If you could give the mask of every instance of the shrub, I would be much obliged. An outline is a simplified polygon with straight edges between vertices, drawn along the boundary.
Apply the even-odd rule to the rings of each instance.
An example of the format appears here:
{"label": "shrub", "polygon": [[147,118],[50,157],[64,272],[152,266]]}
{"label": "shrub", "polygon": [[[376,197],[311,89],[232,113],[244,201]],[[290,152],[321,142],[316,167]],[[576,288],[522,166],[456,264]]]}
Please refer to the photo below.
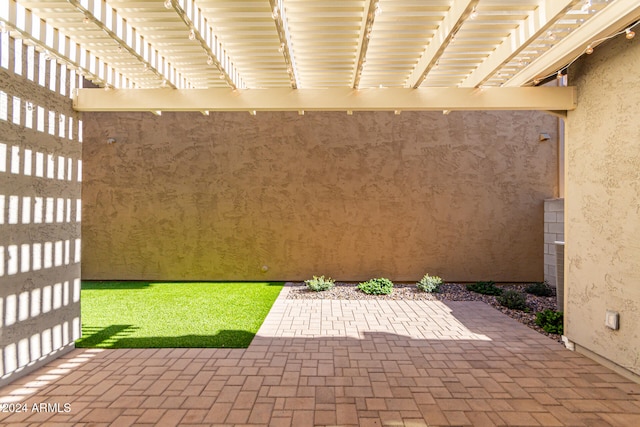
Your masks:
{"label": "shrub", "polygon": [[426,292],[439,292],[440,286],[443,282],[441,278],[437,276],[431,276],[427,273],[416,285],[419,290]]}
{"label": "shrub", "polygon": [[519,310],[527,310],[526,296],[522,293],[518,291],[512,290],[505,290],[501,295],[496,298],[501,305],[506,307],[510,309]]}
{"label": "shrub", "polygon": [[330,278],[326,278],[323,276],[318,277],[313,275],[313,279],[305,280],[305,283],[309,289],[316,292],[328,290],[335,286],[335,281]]}
{"label": "shrub", "polygon": [[526,287],[526,292],[537,296],[547,297],[553,295],[553,290],[546,281],[544,282],[540,282],[534,283]]}
{"label": "shrub", "polygon": [[477,282],[474,284],[467,284],[466,287],[469,290],[478,293],[488,295],[502,295],[502,289],[496,286],[495,287],[495,282],[491,281],[487,282]]}
{"label": "shrub", "polygon": [[543,310],[543,311],[536,313],[536,318],[535,323],[548,333],[559,334],[563,334],[563,311],[555,311],[548,309]]}
{"label": "shrub", "polygon": [[384,278],[374,278],[362,283],[358,284],[358,289],[367,294],[377,295],[384,294],[390,294],[393,289],[393,283],[391,280]]}

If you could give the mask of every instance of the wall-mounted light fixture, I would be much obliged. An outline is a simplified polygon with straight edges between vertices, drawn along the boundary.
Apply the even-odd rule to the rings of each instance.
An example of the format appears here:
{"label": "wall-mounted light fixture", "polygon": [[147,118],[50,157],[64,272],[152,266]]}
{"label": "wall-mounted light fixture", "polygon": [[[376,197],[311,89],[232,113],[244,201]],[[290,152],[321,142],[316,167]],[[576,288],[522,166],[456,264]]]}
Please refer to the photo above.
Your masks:
{"label": "wall-mounted light fixture", "polygon": [[550,134],[546,133],[540,133],[539,136],[539,141],[542,142],[550,140],[551,138]]}

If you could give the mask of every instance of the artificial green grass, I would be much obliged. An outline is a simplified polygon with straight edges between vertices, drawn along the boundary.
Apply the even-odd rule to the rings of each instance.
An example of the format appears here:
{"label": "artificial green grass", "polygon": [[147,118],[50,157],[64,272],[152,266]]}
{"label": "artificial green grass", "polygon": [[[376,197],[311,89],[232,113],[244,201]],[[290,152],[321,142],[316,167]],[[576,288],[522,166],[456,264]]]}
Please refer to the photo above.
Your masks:
{"label": "artificial green grass", "polygon": [[230,283],[208,282],[204,283],[180,282],[165,283],[149,282],[93,282],[83,281],[81,290],[82,338],[76,341],[76,347],[95,348],[164,348],[168,347],[213,348],[247,348],[261,325],[282,288],[283,283]]}

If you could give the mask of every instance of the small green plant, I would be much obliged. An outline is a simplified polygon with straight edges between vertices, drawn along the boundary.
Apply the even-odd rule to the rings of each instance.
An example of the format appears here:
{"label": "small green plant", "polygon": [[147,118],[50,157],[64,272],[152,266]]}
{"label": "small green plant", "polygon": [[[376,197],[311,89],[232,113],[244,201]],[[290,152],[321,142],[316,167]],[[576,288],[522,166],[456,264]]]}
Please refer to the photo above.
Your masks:
{"label": "small green plant", "polygon": [[536,313],[536,318],[535,323],[545,331],[548,333],[559,334],[563,334],[563,311],[555,311],[548,309],[543,310],[543,311]]}
{"label": "small green plant", "polygon": [[390,294],[392,291],[394,286],[392,281],[388,279],[384,278],[375,278],[367,281],[363,282],[358,285],[358,289],[367,294],[377,295],[386,294]]}
{"label": "small green plant", "polygon": [[314,275],[312,279],[305,280],[305,283],[310,290],[316,292],[328,290],[335,286],[335,281],[330,278],[326,278],[323,276],[318,277]]}
{"label": "small green plant", "polygon": [[542,282],[537,282],[530,285],[525,288],[526,292],[534,295],[544,297],[548,297],[553,295],[553,290],[546,281]]}
{"label": "small green plant", "polygon": [[495,282],[491,281],[486,282],[477,282],[473,284],[467,284],[466,287],[469,290],[478,293],[488,295],[502,295],[502,289],[496,286],[495,287]]}
{"label": "small green plant", "polygon": [[436,276],[431,276],[427,273],[416,285],[419,290],[426,292],[439,292],[441,284],[444,282],[440,277]]}
{"label": "small green plant", "polygon": [[519,310],[523,310],[523,311],[527,309],[526,296],[522,293],[518,291],[514,290],[505,290],[501,295],[497,296],[497,300],[501,305],[510,309]]}

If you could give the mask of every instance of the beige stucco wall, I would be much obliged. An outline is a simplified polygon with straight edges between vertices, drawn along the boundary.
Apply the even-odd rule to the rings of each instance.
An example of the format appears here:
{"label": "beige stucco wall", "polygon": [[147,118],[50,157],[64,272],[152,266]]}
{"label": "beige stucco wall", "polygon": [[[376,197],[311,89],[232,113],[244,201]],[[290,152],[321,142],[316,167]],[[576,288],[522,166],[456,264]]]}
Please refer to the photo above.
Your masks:
{"label": "beige stucco wall", "polygon": [[[454,112],[450,114],[405,112],[398,116],[390,112],[308,112],[303,117],[294,112],[269,112],[252,116],[247,113],[164,113],[160,118],[148,113],[85,113],[83,208],[83,277],[89,279],[299,280],[322,274],[343,280],[358,280],[383,275],[396,280],[418,280],[426,271],[451,280],[529,281],[543,279],[543,199],[555,196],[557,182],[556,165],[557,119],[543,113],[521,112]],[[551,133],[551,141],[539,143],[539,132]],[[115,138],[118,142],[108,145],[107,138]]]}
{"label": "beige stucco wall", "polygon": [[[565,282],[567,287],[565,301],[566,315],[566,335],[578,345],[640,375],[640,238],[640,122],[637,117],[640,99],[640,46],[636,40],[630,41],[621,36],[597,48],[595,52],[571,67],[569,84],[578,86],[578,108],[569,113],[567,126],[566,212]],[[604,322],[607,308],[620,312],[620,328],[617,332],[606,328]]]}
{"label": "beige stucco wall", "polygon": [[[78,139],[78,114],[73,111],[70,99],[49,89],[50,73],[57,73],[51,61],[47,61],[45,87],[14,73],[12,48],[8,67],[0,69],[0,182],[0,386],[32,370],[71,349],[80,332],[80,219],[79,213],[81,193],[80,171],[81,145]],[[33,115],[32,128],[26,128],[27,115]],[[44,117],[44,126],[38,130],[38,117]],[[70,118],[73,124],[70,139],[68,125]],[[23,56],[23,70],[26,75],[26,63]],[[32,109],[27,108],[27,101],[32,103]],[[8,37],[3,32],[0,37]],[[35,69],[39,68],[36,60]]]}

